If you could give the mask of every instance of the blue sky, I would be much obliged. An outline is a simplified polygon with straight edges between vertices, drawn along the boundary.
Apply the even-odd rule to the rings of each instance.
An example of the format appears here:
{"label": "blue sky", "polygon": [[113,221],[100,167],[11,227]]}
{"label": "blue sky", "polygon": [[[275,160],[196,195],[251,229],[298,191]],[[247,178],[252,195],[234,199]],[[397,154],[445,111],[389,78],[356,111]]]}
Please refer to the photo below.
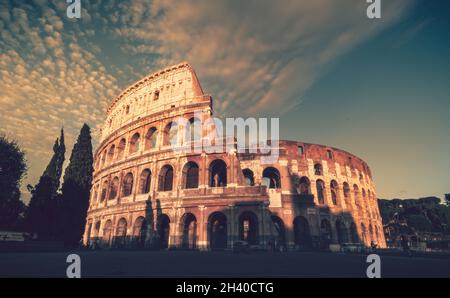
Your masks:
{"label": "blue sky", "polygon": [[193,65],[205,91],[213,96],[217,116],[265,116],[280,117],[282,138],[325,144],[348,150],[366,160],[372,168],[379,197],[413,197],[449,193],[450,151],[450,117],[450,79],[449,3],[444,1],[382,0],[382,19],[370,20],[365,17],[366,2],[361,0],[333,1],[329,0],[299,1],[193,1],[137,0],[82,1],[81,20],[67,19],[65,1],[8,1],[0,2],[0,131],[17,139],[27,152],[30,169],[25,183],[36,183],[50,157],[52,145],[62,124],[66,131],[69,151],[83,122],[90,124],[96,137],[104,118],[107,105],[122,89],[149,73],[172,64],[187,61]]}

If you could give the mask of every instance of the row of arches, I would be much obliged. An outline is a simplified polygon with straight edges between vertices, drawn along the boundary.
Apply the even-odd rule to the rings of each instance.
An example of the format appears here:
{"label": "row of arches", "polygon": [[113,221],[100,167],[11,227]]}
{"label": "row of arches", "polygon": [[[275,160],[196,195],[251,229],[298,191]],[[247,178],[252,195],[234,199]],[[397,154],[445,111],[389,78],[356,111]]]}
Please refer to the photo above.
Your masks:
{"label": "row of arches", "polygon": [[[120,178],[116,175],[110,182],[106,180],[102,182],[100,201],[103,202],[108,196],[108,199],[115,199],[119,196],[124,197],[131,195],[135,186],[135,181],[132,173],[128,172],[124,177],[120,186]],[[222,159],[216,159],[210,163],[209,170],[208,187],[227,187],[227,165]],[[181,184],[181,189],[194,189],[199,187],[199,167],[197,163],[193,161],[188,161],[182,169]],[[158,183],[157,187],[158,191],[169,191],[173,190],[174,176],[174,168],[170,165],[164,165],[161,169],[158,176]],[[263,177],[264,184],[271,188],[280,188],[280,175],[277,169],[269,167],[264,170]],[[144,194],[149,193],[152,179],[152,173],[150,169],[144,169],[139,176],[137,194]],[[246,178],[248,185],[254,185],[254,179],[253,172],[248,169],[244,169],[243,173]],[[94,190],[94,200],[97,199],[98,191],[98,184]]]}
{"label": "row of arches", "polygon": [[[365,224],[361,222],[360,229],[362,233],[358,234],[357,226],[353,221],[348,225],[343,219],[334,220],[334,230],[329,219],[322,219],[320,223],[320,235],[319,244],[321,248],[327,248],[334,238],[339,244],[348,243],[368,243],[372,241],[376,243],[380,236],[378,227],[370,224],[367,229]],[[199,225],[196,216],[189,212],[183,215],[177,225],[172,225],[169,216],[165,214],[158,215],[156,222],[154,235],[159,247],[163,249],[168,248],[170,243],[171,228],[178,229],[179,239],[174,241],[176,246],[187,249],[197,249],[199,234]],[[107,220],[103,226],[102,242],[106,246],[111,246],[119,248],[130,247],[144,247],[148,234],[148,224],[145,218],[141,216],[136,219],[129,234],[128,221],[124,218],[119,219],[115,229],[111,220]],[[210,249],[227,249],[229,238],[229,225],[227,216],[223,212],[217,211],[209,215],[207,223],[207,240]],[[238,240],[245,241],[250,245],[260,245],[259,217],[253,211],[243,211],[238,217]],[[296,216],[293,221],[293,234],[296,247],[307,249],[312,248],[313,244],[309,222],[304,216]],[[273,236],[274,244],[278,247],[286,247],[286,229],[283,220],[276,215],[272,215],[271,220],[274,231]],[[94,238],[100,234],[100,221],[97,221],[92,232],[92,226],[89,227],[88,238]]]}
{"label": "row of arches", "polygon": [[[311,195],[311,184],[309,178],[304,176],[298,180],[298,184],[296,187],[299,194],[304,195]],[[339,185],[336,180],[331,180],[329,185],[329,189],[331,200],[332,205],[338,205],[340,197],[340,192]],[[353,187],[353,194],[356,205],[360,205],[358,201],[362,198],[364,200],[373,198],[373,194],[368,190],[366,191],[363,187],[360,192],[358,185],[354,184]],[[324,181],[319,178],[316,182],[316,188],[317,198],[320,205],[325,204],[325,200],[326,196],[327,188]],[[351,190],[349,184],[346,182],[342,182],[342,193],[345,200],[349,202],[350,198]]]}
{"label": "row of arches", "polygon": [[[142,145],[144,146],[143,150],[146,151],[156,148],[158,143],[161,142],[162,146],[177,145],[180,141],[179,136],[181,136],[181,142],[199,141],[201,137],[201,121],[197,118],[193,117],[185,121],[188,123],[179,124],[175,121],[172,121],[167,124],[162,131],[161,137],[157,128],[153,126],[148,129],[143,137],[139,132],[134,133],[128,141],[128,154],[131,155],[135,154],[140,151]],[[103,152],[97,161],[97,169],[102,166],[124,159],[125,155],[125,151],[127,144],[127,140],[123,137],[117,145],[113,144],[103,151]]]}

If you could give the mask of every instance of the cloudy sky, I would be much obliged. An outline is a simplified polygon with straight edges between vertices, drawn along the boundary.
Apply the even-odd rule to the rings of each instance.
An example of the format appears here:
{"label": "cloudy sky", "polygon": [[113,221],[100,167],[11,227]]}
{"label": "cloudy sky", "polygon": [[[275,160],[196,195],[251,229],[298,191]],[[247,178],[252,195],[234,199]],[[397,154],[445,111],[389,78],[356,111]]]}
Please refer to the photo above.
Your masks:
{"label": "cloudy sky", "polygon": [[51,147],[62,125],[66,129],[67,158],[83,121],[93,127],[94,139],[105,116],[106,105],[125,87],[149,73],[172,64],[187,61],[193,65],[205,91],[213,96],[216,114],[223,116],[263,116],[280,117],[282,138],[325,144],[348,150],[366,160],[372,168],[379,197],[412,197],[450,193],[449,175],[450,171],[450,33],[449,4],[442,1],[382,0],[382,19],[370,20],[366,17],[366,0],[217,1],[83,0],[80,20],[66,17],[67,3],[63,0],[35,0],[31,1],[5,0],[0,2],[0,131],[18,140],[26,151],[30,169],[23,186],[36,183],[51,155]]}

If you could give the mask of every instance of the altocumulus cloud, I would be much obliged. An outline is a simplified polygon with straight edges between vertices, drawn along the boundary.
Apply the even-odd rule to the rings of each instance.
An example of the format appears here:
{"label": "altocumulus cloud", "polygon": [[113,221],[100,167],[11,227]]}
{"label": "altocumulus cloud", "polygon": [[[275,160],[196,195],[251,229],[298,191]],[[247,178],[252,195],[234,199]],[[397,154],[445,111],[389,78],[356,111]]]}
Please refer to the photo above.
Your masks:
{"label": "altocumulus cloud", "polygon": [[66,1],[2,1],[0,9],[0,103],[2,110],[0,117],[0,130],[16,138],[27,151],[30,168],[27,183],[35,183],[50,157],[52,144],[62,124],[66,128],[69,151],[83,122],[89,123],[94,130],[94,138],[104,118],[104,112],[111,99],[132,82],[159,68],[186,60],[194,66],[207,92],[214,95],[216,110],[225,115],[278,115],[300,104],[304,94],[334,61],[360,43],[402,19],[410,10],[411,2],[404,0],[383,1],[383,19],[375,21],[366,19],[366,1],[359,0],[337,1],[314,0],[308,1],[209,1],[205,0],[167,1],[134,0],[82,1],[83,8],[81,19],[73,20],[66,18]]}

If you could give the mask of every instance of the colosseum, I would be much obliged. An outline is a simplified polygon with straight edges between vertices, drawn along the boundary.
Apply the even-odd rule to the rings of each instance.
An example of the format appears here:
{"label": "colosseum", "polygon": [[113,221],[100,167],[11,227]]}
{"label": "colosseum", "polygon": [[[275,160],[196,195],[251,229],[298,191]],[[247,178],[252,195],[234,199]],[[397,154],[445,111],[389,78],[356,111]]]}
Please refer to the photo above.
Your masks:
{"label": "colosseum", "polygon": [[[279,156],[272,164],[261,163],[262,152],[246,150],[226,150],[212,153],[203,148],[199,150],[175,150],[179,148],[192,148],[201,144],[204,139],[211,136],[211,131],[202,122],[213,113],[212,97],[204,94],[193,68],[187,63],[182,63],[149,75],[126,89],[110,104],[95,155],[93,183],[83,242],[87,247],[157,249],[196,249],[200,250],[229,249],[244,244],[254,249],[306,250],[311,249],[334,249],[345,243],[377,244],[379,248],[386,246],[372,175],[368,165],[361,159],[345,151],[332,147],[295,141],[278,141]],[[179,125],[179,118],[187,120]],[[220,139],[219,134],[213,134],[215,139]]]}

